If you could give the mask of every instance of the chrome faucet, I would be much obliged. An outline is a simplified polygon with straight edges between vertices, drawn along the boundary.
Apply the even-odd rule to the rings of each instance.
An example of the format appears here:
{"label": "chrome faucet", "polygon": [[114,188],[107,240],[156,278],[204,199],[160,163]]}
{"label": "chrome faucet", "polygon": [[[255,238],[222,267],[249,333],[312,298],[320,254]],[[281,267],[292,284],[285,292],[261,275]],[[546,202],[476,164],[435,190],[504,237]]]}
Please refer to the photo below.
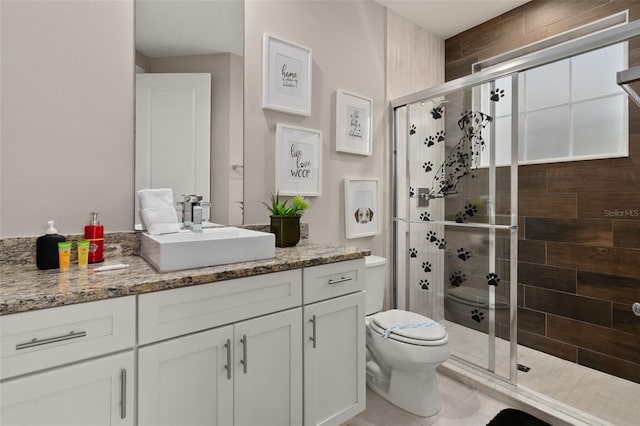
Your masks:
{"label": "chrome faucet", "polygon": [[195,231],[201,231],[203,219],[202,208],[205,207],[210,207],[210,203],[202,201],[203,197],[195,194],[182,194],[183,200],[176,203],[180,208],[181,206],[183,227]]}

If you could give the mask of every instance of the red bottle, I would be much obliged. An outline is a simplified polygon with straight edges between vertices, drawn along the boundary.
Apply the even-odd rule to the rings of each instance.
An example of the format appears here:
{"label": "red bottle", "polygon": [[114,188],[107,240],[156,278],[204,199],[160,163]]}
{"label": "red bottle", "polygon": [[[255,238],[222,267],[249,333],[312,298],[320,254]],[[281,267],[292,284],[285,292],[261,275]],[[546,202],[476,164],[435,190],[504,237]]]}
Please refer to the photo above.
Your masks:
{"label": "red bottle", "polygon": [[89,225],[85,226],[84,231],[84,238],[90,242],[89,246],[88,263],[98,263],[103,261],[104,227],[99,223],[98,216],[98,212],[90,212],[91,217]]}

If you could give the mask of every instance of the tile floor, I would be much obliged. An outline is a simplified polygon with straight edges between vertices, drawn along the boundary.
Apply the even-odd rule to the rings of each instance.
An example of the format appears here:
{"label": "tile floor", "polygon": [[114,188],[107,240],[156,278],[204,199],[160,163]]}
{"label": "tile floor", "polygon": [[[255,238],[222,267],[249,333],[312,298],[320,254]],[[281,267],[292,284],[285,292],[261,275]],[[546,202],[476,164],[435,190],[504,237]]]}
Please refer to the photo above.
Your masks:
{"label": "tile floor", "polygon": [[367,408],[364,412],[347,422],[342,426],[425,426],[429,425],[438,426],[480,426],[485,425],[501,410],[509,406],[453,379],[438,373],[439,386],[442,400],[442,407],[439,413],[431,417],[425,418],[418,417],[407,412],[384,400],[367,387]]}
{"label": "tile floor", "polygon": [[[532,368],[528,373],[518,372],[518,384],[520,389],[526,392],[530,390],[535,394],[551,398],[570,409],[576,408],[586,414],[586,422],[579,424],[607,424],[619,426],[635,426],[640,424],[640,384],[612,376],[523,346],[518,346],[518,362]],[[441,412],[429,418],[417,417],[389,403],[367,388],[367,410],[342,426],[442,426],[453,425],[476,426],[485,425],[502,409],[510,406],[491,397],[479,390],[468,386],[438,372],[442,404]],[[487,365],[487,335],[451,322],[442,321],[450,336],[451,352],[477,365]],[[496,339],[496,371],[503,376],[508,377],[509,341]],[[522,405],[514,402],[514,407],[522,409]]]}
{"label": "tile floor", "polygon": [[[518,362],[532,368],[528,373],[518,372],[518,385],[520,389],[528,389],[596,417],[617,426],[634,426],[640,424],[640,384],[613,376],[522,346],[518,346]],[[487,335],[451,322],[442,321],[450,337],[449,342],[452,353],[478,365],[487,365]],[[508,378],[509,342],[496,338],[496,372]]]}

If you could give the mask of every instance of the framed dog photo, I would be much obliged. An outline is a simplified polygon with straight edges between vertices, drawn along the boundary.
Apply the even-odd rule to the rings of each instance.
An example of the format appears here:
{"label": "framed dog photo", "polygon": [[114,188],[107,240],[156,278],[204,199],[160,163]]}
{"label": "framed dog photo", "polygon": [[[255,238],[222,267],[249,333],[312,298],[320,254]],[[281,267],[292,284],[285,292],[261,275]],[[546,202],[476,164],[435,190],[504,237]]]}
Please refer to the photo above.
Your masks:
{"label": "framed dog photo", "polygon": [[346,239],[365,237],[379,234],[381,226],[381,208],[379,182],[378,179],[367,179],[345,178],[345,219]]}
{"label": "framed dog photo", "polygon": [[276,127],[276,191],[281,195],[320,196],[322,191],[322,131],[278,123]]}
{"label": "framed dog photo", "polygon": [[359,95],[339,89],[336,95],[336,151],[368,156],[372,156],[372,108],[373,102],[371,98]]}
{"label": "framed dog photo", "polygon": [[262,85],[263,89],[262,100],[262,108],[306,116],[311,115],[311,82],[312,60],[311,49],[275,37],[265,32],[263,38],[263,76]]}

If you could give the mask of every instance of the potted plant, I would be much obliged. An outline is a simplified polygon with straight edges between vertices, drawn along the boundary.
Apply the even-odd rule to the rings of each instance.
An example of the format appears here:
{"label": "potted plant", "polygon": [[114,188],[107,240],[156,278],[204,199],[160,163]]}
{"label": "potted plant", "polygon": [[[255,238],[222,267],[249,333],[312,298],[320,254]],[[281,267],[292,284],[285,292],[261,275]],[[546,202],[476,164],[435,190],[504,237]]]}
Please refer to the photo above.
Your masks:
{"label": "potted plant", "polygon": [[271,204],[263,203],[271,212],[270,219],[270,232],[276,235],[276,247],[289,247],[294,246],[300,241],[300,219],[309,204],[301,196],[296,196],[291,200],[281,200],[279,194],[275,195],[271,194]]}

